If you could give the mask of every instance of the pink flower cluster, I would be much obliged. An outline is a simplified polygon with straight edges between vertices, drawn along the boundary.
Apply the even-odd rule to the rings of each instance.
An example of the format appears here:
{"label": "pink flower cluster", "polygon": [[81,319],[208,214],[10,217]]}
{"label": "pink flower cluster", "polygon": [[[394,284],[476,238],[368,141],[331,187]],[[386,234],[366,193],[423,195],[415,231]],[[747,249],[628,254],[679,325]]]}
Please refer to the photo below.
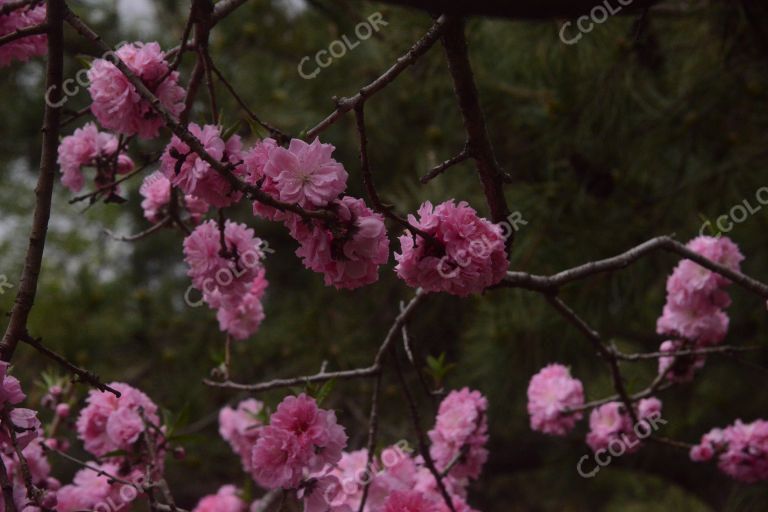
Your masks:
{"label": "pink flower cluster", "polygon": [[758,419],[751,423],[746,424],[737,419],[734,424],[723,429],[714,429],[702,437],[700,443],[692,448],[690,452],[691,459],[698,462],[707,461],[717,457],[719,470],[736,480],[748,483],[752,483],[760,481],[768,481],[768,421]]}
{"label": "pink flower cluster", "polygon": [[[32,484],[42,492],[41,504],[50,509],[56,507],[57,499],[57,492],[61,486],[60,482],[55,478],[50,476],[51,466],[46,456],[42,443],[46,442],[42,438],[38,438],[25,447],[22,452],[31,477]],[[13,488],[13,496],[16,509],[20,511],[35,510],[28,505],[31,500],[26,487],[23,470],[18,457],[12,448],[4,447],[0,454]],[[4,502],[0,506],[0,511],[5,512]]]}
{"label": "pink flower cluster", "polygon": [[[115,462],[96,463],[91,461],[88,468],[83,468],[76,473],[71,484],[65,485],[58,490],[56,512],[75,512],[85,510],[109,510],[113,512],[123,512],[129,510],[132,503],[140,494],[139,489],[145,478],[142,468],[125,469]],[[114,481],[112,476],[119,477],[122,482]]]}
{"label": "pink flower cluster", "polygon": [[647,437],[656,427],[656,422],[660,422],[662,405],[661,401],[655,398],[647,398],[639,401],[635,408],[635,413],[639,424],[634,424],[631,416],[626,410],[624,404],[617,402],[610,402],[602,405],[592,410],[589,421],[590,429],[586,439],[589,446],[595,451],[605,449],[613,442],[619,442],[623,444],[627,453],[631,453],[639,449],[642,438]]}
{"label": "pink flower cluster", "polygon": [[[155,138],[164,124],[163,120],[141,96],[125,75],[107,58],[95,59],[88,73],[90,83],[89,90],[92,100],[91,110],[101,125],[106,128],[127,136],[136,135],[144,139]],[[184,89],[178,85],[179,73],[171,70],[158,43],[145,43],[137,42],[121,46],[115,54],[143,83],[160,101],[163,106],[173,115],[178,116],[183,110]]]}
{"label": "pink flower cluster", "polygon": [[88,123],[81,128],[76,129],[72,135],[63,138],[58,149],[58,161],[62,174],[62,184],[72,192],[77,192],[82,189],[85,179],[82,171],[82,167],[95,167],[97,171],[96,184],[100,186],[113,183],[116,174],[125,174],[131,171],[134,166],[133,162],[125,153],[115,154],[118,150],[118,140],[114,135],[104,132],[100,132],[94,123]]}
{"label": "pink flower cluster", "polygon": [[[13,61],[25,62],[33,57],[41,56],[47,54],[47,36],[43,34],[27,36],[0,46],[0,67],[8,66]],[[44,4],[38,4],[17,9],[6,15],[0,16],[0,37],[8,35],[18,30],[38,25],[46,21],[46,8]],[[8,0],[0,0],[0,7],[8,3]]]}
{"label": "pink flower cluster", "polygon": [[408,231],[400,237],[401,253],[394,256],[397,261],[396,271],[399,277],[412,287],[420,287],[429,292],[444,292],[459,296],[466,296],[480,292],[497,283],[505,276],[508,266],[503,236],[500,227],[482,218],[464,201],[457,205],[451,200],[434,207],[429,201],[422,204],[418,211],[419,218],[409,214],[408,220],[414,226],[432,237],[426,240],[420,235]]}
{"label": "pink flower cluster", "polygon": [[204,301],[211,307],[218,310],[217,317],[221,329],[237,339],[245,339],[256,331],[264,317],[262,300],[267,284],[262,264],[262,241],[254,235],[254,231],[242,224],[226,221],[223,228],[211,220],[199,225],[184,241],[185,260],[189,266],[188,274],[192,279],[193,285],[202,292]]}
{"label": "pink flower cluster", "polygon": [[314,399],[302,394],[298,396],[286,397],[271,416],[269,425],[262,428],[252,452],[252,474],[258,483],[268,489],[297,489],[305,478],[324,469],[328,465],[333,465],[341,459],[342,450],[346,446],[347,438],[343,427],[337,424],[335,412],[318,408]]}
{"label": "pink flower cluster", "polygon": [[103,457],[111,452],[120,451],[131,452],[142,433],[146,431],[149,425],[159,425],[158,408],[146,394],[124,383],[115,382],[109,385],[121,393],[120,398],[107,391],[90,390],[87,400],[88,405],[82,409],[77,420],[78,437],[83,441],[86,450],[97,457]]}
{"label": "pink flower cluster", "polygon": [[35,439],[42,436],[42,428],[37,416],[37,412],[30,409],[14,407],[26,398],[19,382],[15,377],[8,375],[9,363],[0,360],[0,409],[8,415],[9,424],[4,421],[0,424],[0,448],[13,448],[13,439],[15,435],[16,445],[22,449],[28,445]]}
{"label": "pink flower cluster", "polygon": [[353,289],[375,282],[378,278],[378,268],[389,260],[389,243],[383,217],[369,209],[362,200],[347,196],[338,198],[345,191],[348,175],[341,164],[331,157],[335,146],[321,143],[317,138],[310,144],[294,138],[287,149],[280,147],[271,139],[266,139],[247,152],[244,158],[248,181],[279,201],[297,204],[310,211],[324,209],[337,214],[338,221],[330,222],[319,220],[306,221],[294,213],[280,211],[256,202],[254,206],[254,213],[269,219],[283,221],[294,239],[300,244],[296,252],[307,268],[324,275],[325,284],[341,289]]}
{"label": "pink flower cluster", "polygon": [[9,421],[0,423],[0,456],[13,487],[14,501],[18,510],[24,510],[29,500],[22,467],[16,454],[16,446],[20,449],[28,465],[33,483],[45,492],[42,497],[45,504],[52,507],[56,502],[55,492],[60,486],[59,482],[50,476],[51,469],[41,445],[44,441],[42,427],[35,411],[15,406],[26,398],[19,381],[15,377],[8,375],[9,363],[0,361],[0,409]]}
{"label": "pink flower cluster", "polygon": [[206,496],[201,499],[191,512],[245,512],[247,508],[247,504],[238,496],[238,491],[233,485],[225,485],[220,488],[216,494]]}
{"label": "pink flower cluster", "polygon": [[[669,353],[687,349],[693,349],[715,345],[722,342],[728,330],[729,319],[723,308],[730,306],[730,298],[723,288],[730,284],[726,278],[699,265],[690,260],[682,260],[667,280],[667,299],[662,315],[657,322],[657,334],[679,337],[662,343],[660,351]],[[726,237],[714,237],[700,236],[690,241],[686,247],[712,261],[735,271],[739,270],[741,262],[744,258],[736,244]],[[704,365],[705,358],[702,354],[674,357],[663,357],[659,359],[659,373],[667,372],[668,379],[679,382],[691,380],[695,371]]]}
{"label": "pink flower cluster", "polygon": [[[141,205],[143,209],[145,218],[151,222],[156,223],[162,220],[168,213],[168,206],[172,198],[171,189],[171,181],[160,171],[156,171],[144,179],[139,191],[143,198]],[[184,206],[194,224],[198,224],[209,208],[208,204],[204,201],[194,196],[187,194],[184,198]]]}
{"label": "pink flower cluster", "polygon": [[572,408],[578,408],[584,404],[584,391],[581,381],[572,377],[568,368],[560,364],[549,364],[532,377],[527,390],[528,400],[528,412],[530,416],[530,425],[533,430],[553,435],[565,436],[583,416],[581,412],[567,414],[563,411]]}
{"label": "pink flower cluster", "polygon": [[431,443],[430,453],[439,471],[444,471],[454,464],[448,475],[458,479],[467,478],[478,479],[489,453],[485,447],[488,441],[487,399],[479,392],[463,389],[449,393],[440,405],[434,428],[428,432]]}
{"label": "pink flower cluster", "polygon": [[235,409],[228,406],[221,409],[219,413],[219,432],[222,438],[229,443],[233,451],[240,457],[243,468],[247,473],[252,473],[252,451],[259,437],[262,423],[258,416],[263,410],[263,403],[254,399],[248,399],[239,403]]}
{"label": "pink flower cluster", "polygon": [[[161,159],[161,170],[168,180],[186,194],[199,198],[214,207],[221,208],[230,206],[241,199],[242,194],[232,188],[227,179],[196,153],[190,150],[188,145],[175,135],[166,147]],[[201,143],[208,154],[223,164],[235,164],[235,174],[239,174],[242,168],[240,164],[243,160],[241,139],[235,134],[226,141],[222,139],[221,128],[213,125],[200,126],[192,122],[188,127],[189,131]]]}

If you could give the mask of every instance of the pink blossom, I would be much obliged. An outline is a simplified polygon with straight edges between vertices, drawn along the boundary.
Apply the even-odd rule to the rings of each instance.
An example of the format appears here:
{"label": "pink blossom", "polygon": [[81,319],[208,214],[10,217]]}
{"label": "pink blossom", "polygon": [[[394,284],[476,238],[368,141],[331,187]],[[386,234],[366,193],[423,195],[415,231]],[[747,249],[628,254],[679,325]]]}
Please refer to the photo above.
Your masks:
{"label": "pink blossom", "polygon": [[325,285],[332,285],[339,289],[353,289],[378,281],[378,268],[389,260],[389,241],[382,216],[368,209],[363,200],[347,196],[333,204],[340,222],[331,229],[322,223],[315,223],[310,226],[305,225],[303,220],[297,217],[288,222],[292,236],[301,244],[295,254],[300,257],[307,268],[323,274]]}
{"label": "pink blossom", "polygon": [[197,224],[208,211],[209,209],[209,204],[203,200],[192,195],[188,194],[184,196],[184,203],[187,210],[193,223]]}
{"label": "pink blossom", "polygon": [[[51,466],[42,447],[43,439],[39,438],[22,449],[22,455],[26,462],[31,482],[41,493],[41,500],[44,505],[56,506],[56,492],[60,486],[59,481],[50,476]],[[13,487],[13,495],[16,509],[20,511],[27,511],[34,510],[28,505],[31,500],[26,488],[24,471],[18,457],[13,449],[9,449],[4,453],[0,453],[1,458]],[[0,504],[0,510],[4,510],[4,504]]]}
{"label": "pink blossom", "polygon": [[167,177],[160,171],[156,171],[144,179],[140,188],[139,192],[144,198],[141,203],[144,213],[145,218],[151,222],[159,222],[163,216],[160,211],[169,204],[171,197],[171,184]]}
{"label": "pink blossom", "polygon": [[700,444],[692,448],[690,454],[691,459],[698,462],[718,457],[718,466],[721,471],[736,480],[748,483],[768,480],[768,421],[759,419],[751,423],[746,424],[737,419],[734,424],[723,429],[714,429],[702,437]]}
{"label": "pink blossom", "polygon": [[78,436],[84,443],[85,449],[99,458],[110,452],[121,450],[129,451],[140,435],[145,429],[145,420],[158,426],[159,422],[157,406],[142,392],[126,384],[117,382],[109,385],[121,393],[119,398],[110,392],[91,390],[87,399],[88,405],[81,411],[77,421]]}
{"label": "pink blossom", "polygon": [[254,334],[258,329],[265,316],[262,303],[263,296],[268,285],[263,267],[254,279],[249,289],[236,301],[223,301],[217,313],[220,329],[238,340],[243,340]]}
{"label": "pink blossom", "polygon": [[[239,201],[243,194],[232,188],[227,179],[196,153],[191,148],[175,135],[166,147],[161,159],[161,170],[172,183],[186,193],[203,200],[213,207],[221,208],[229,206]],[[205,150],[211,157],[224,164],[230,163],[237,164],[242,162],[242,146],[239,138],[236,134],[225,142],[222,138],[220,127],[211,125],[200,126],[191,122],[188,127],[189,131],[202,145]],[[235,168],[235,174],[240,174],[242,165]]]}
{"label": "pink blossom", "polygon": [[384,507],[384,512],[441,512],[436,501],[431,500],[425,497],[420,493],[412,491],[413,492],[393,492],[389,497]]}
{"label": "pink blossom", "polygon": [[303,500],[304,506],[303,512],[353,512],[352,508],[343,502],[344,497],[341,484],[336,476],[330,475],[325,475],[320,477],[311,479],[304,483],[298,493],[298,497]]}
{"label": "pink blossom", "polygon": [[675,306],[669,302],[664,307],[662,315],[657,321],[657,333],[667,335],[677,335],[685,339],[695,342],[697,346],[709,346],[721,343],[726,336],[729,324],[729,316],[717,306],[702,306],[696,309],[688,309]]}
{"label": "pink blossom", "polygon": [[253,230],[242,224],[226,221],[223,229],[224,246],[222,246],[222,234],[219,226],[215,221],[211,220],[199,225],[184,241],[184,250],[185,260],[189,266],[188,274],[192,279],[193,285],[204,294],[205,299],[213,308],[219,308],[224,301],[237,301],[246,293],[251,290],[255,279],[260,275],[262,254],[260,238],[256,238]]}
{"label": "pink blossom", "polygon": [[[264,173],[265,167],[269,161],[272,151],[279,146],[273,138],[267,138],[257,142],[248,150],[243,152],[243,165],[245,169],[245,181],[251,185],[258,186],[261,191],[267,194],[275,199],[279,199],[280,194],[274,179]],[[291,214],[288,212],[282,212],[270,206],[268,206],[258,201],[253,201],[253,213],[269,220],[286,220]]]}
{"label": "pink blossom", "polygon": [[0,361],[0,408],[6,404],[16,405],[25,399],[25,395],[22,390],[19,380],[12,376],[8,375],[8,370],[10,366],[10,363],[4,361]]}
{"label": "pink blossom", "polygon": [[[113,63],[106,59],[95,59],[88,73],[90,83],[89,90],[92,100],[91,110],[101,125],[108,129],[128,136],[137,134],[144,139],[155,138],[164,123],[162,117],[153,110],[149,102],[143,99],[127,78]],[[178,85],[179,74],[175,71],[168,73],[169,67],[158,43],[144,43],[138,42],[121,46],[115,53],[126,65],[160,101],[163,106],[174,116],[178,116],[183,110],[184,89]]]}
{"label": "pink blossom", "polygon": [[114,512],[122,512],[128,510],[132,502],[138,497],[139,493],[134,486],[112,480],[112,476],[140,485],[144,478],[142,469],[135,469],[122,472],[120,466],[114,463],[107,463],[99,464],[92,462],[88,464],[92,469],[84,468],[77,472],[74,478],[73,483],[60,488],[57,493],[57,512],[74,512],[84,510],[101,510],[108,509]]}
{"label": "pink blossom", "polygon": [[500,227],[478,217],[475,211],[464,201],[457,205],[451,200],[434,207],[427,201],[418,210],[419,219],[410,214],[408,218],[411,224],[432,237],[435,241],[423,239],[421,235],[408,231],[400,237],[401,253],[394,256],[397,261],[396,271],[399,277],[412,287],[420,287],[427,291],[448,293],[460,296],[466,296],[480,292],[503,279],[509,266]]}
{"label": "pink blossom", "polygon": [[337,424],[335,412],[320,409],[312,398],[302,394],[298,396],[287,396],[270,418],[270,425],[263,428],[252,454],[252,461],[254,476],[258,483],[268,488],[296,488],[305,474],[318,472],[328,464],[336,464],[341,458],[341,453],[348,440],[343,428]]}
{"label": "pink blossom", "polygon": [[[667,378],[674,382],[688,382],[692,380],[696,371],[704,367],[706,357],[703,355],[695,355],[671,356],[659,357],[658,370],[659,374],[666,373]],[[667,340],[662,343],[659,349],[660,352],[669,353],[673,353],[688,350],[684,341],[676,340]]]}
{"label": "pink blossom", "polygon": [[63,185],[73,192],[77,192],[82,189],[85,180],[81,167],[95,167],[97,171],[96,181],[100,184],[108,184],[114,181],[114,174],[124,174],[133,170],[133,162],[127,155],[119,154],[115,168],[115,154],[118,149],[118,140],[114,135],[104,132],[100,132],[94,123],[88,123],[81,128],[76,129],[72,135],[63,138],[58,149],[58,162],[61,168]]}
{"label": "pink blossom", "polygon": [[480,392],[463,389],[449,393],[440,405],[434,429],[427,432],[432,443],[430,453],[439,470],[445,470],[457,456],[461,457],[451,470],[450,475],[456,478],[478,478],[489,454],[485,446],[488,440],[487,400]]}
{"label": "pink blossom", "polygon": [[33,410],[24,408],[12,408],[8,414],[9,424],[4,421],[2,423],[3,428],[0,431],[0,445],[8,447],[13,446],[13,439],[10,432],[11,428],[14,432],[16,445],[23,448],[30,444],[33,440],[43,435],[42,426],[37,416],[37,412]]}
{"label": "pink blossom", "polygon": [[647,437],[649,433],[657,428],[657,423],[665,423],[661,418],[662,403],[655,397],[639,400],[635,407],[635,413],[638,420],[643,425],[634,425],[631,417],[625,409],[624,403],[616,402],[610,402],[593,409],[590,418],[590,431],[587,436],[587,442],[593,451],[605,449],[614,441],[621,443],[628,454],[638,450],[641,445],[641,439]]}
{"label": "pink blossom", "polygon": [[192,512],[245,512],[246,508],[246,504],[238,495],[237,489],[231,485],[225,485],[220,488],[216,494],[205,496],[200,500]]}
{"label": "pink blossom", "polygon": [[267,163],[263,168],[263,173],[273,180],[279,199],[285,202],[296,203],[303,207],[314,208],[323,207],[339,196],[345,190],[348,175],[343,166],[330,157],[335,149],[333,145],[320,143],[317,137],[310,145],[299,139],[291,139],[288,149],[274,147],[269,150]]}
{"label": "pink blossom", "polygon": [[263,403],[254,399],[248,399],[240,402],[235,410],[228,406],[221,409],[219,413],[219,432],[222,438],[228,442],[236,454],[240,456],[244,471],[251,473],[252,469],[251,453],[259,437],[262,425],[258,417],[259,413],[263,410]]}
{"label": "pink blossom", "polygon": [[533,430],[549,434],[563,436],[567,434],[583,416],[581,412],[566,414],[562,413],[565,409],[576,408],[584,404],[584,395],[582,383],[578,379],[572,378],[568,368],[559,364],[550,364],[533,376],[528,386],[528,412],[530,416],[530,423]]}
{"label": "pink blossom", "polygon": [[[25,62],[33,57],[41,56],[47,54],[47,38],[46,34],[27,36],[5,44],[0,45],[0,67],[8,66],[13,61]],[[0,17],[0,37],[8,35],[18,30],[41,24],[46,21],[46,8],[44,4],[40,4],[33,6],[23,7]],[[0,8],[9,1],[7,0],[0,0]]]}

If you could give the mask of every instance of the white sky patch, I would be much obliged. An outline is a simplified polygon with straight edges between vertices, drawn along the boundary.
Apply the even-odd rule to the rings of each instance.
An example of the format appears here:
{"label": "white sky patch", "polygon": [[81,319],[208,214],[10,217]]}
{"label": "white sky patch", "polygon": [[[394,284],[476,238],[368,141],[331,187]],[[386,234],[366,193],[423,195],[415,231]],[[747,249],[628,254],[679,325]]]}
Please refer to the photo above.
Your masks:
{"label": "white sky patch", "polygon": [[298,16],[307,10],[308,6],[306,0],[274,0],[274,4],[284,12],[288,18],[294,18]]}
{"label": "white sky patch", "polygon": [[157,23],[157,12],[151,0],[117,0],[116,7],[120,29],[127,32],[135,34],[142,38],[148,38],[157,33],[158,28]]}

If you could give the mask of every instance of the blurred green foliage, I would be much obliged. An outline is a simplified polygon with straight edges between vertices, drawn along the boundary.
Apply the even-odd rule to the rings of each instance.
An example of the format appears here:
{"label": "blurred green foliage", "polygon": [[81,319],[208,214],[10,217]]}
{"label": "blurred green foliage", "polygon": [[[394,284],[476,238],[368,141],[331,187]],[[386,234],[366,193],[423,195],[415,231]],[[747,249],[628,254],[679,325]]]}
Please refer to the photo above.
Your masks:
{"label": "blurred green foliage", "polygon": [[[652,10],[639,34],[633,17],[612,18],[571,47],[558,40],[559,23],[474,20],[467,26],[471,56],[495,151],[513,180],[506,188],[508,203],[528,221],[516,235],[511,268],[548,274],[624,250],[653,236],[674,233],[683,241],[696,236],[704,219],[715,219],[746,199],[756,205],[755,190],[768,184],[768,66],[765,17],[748,18],[738,3],[707,2],[686,11]],[[482,511],[763,511],[768,498],[766,488],[730,483],[713,466],[692,464],[684,452],[656,444],[618,460],[590,481],[578,476],[575,465],[586,452],[584,423],[565,439],[548,438],[528,430],[525,393],[529,377],[548,362],[565,362],[583,382],[590,400],[612,393],[609,373],[584,339],[533,293],[501,289],[467,300],[436,296],[418,313],[409,330],[420,366],[439,376],[448,389],[468,385],[484,392],[491,400],[491,458],[482,480],[472,487],[471,503]],[[42,279],[30,329],[52,347],[106,378],[136,384],[187,425],[179,427],[188,457],[168,464],[170,484],[184,507],[225,482],[245,482],[238,461],[217,434],[217,409],[243,396],[204,386],[201,379],[224,360],[224,341],[211,310],[186,307],[183,298],[189,284],[181,258],[181,233],[164,231],[129,246],[104,237],[101,228],[137,233],[148,225],[140,213],[137,179],[126,186],[126,205],[69,205],[67,191],[58,188]],[[299,135],[333,110],[332,96],[351,95],[390,66],[430,25],[429,16],[376,3],[312,0],[304,11],[289,13],[281,1],[251,0],[213,30],[212,53],[217,65],[255,112],[291,134]],[[351,293],[328,289],[292,255],[295,246],[282,227],[252,217],[246,206],[230,214],[252,226],[275,250],[266,263],[270,283],[264,325],[252,339],[233,345],[232,378],[246,383],[316,372],[324,360],[332,370],[367,365],[409,291],[387,265],[377,284]],[[465,137],[440,45],[367,103],[371,161],[379,192],[401,212],[413,212],[423,200],[461,199],[488,213],[472,163],[462,163],[424,187],[417,180],[432,166],[460,151]],[[0,81],[1,272],[12,282],[19,275],[29,226],[42,111],[42,61],[4,69]],[[663,393],[666,436],[692,442],[713,426],[765,416],[768,400],[763,385],[768,356],[763,350],[736,358],[711,357],[697,382]],[[658,253],[623,271],[569,286],[563,296],[582,316],[625,351],[654,351],[653,331],[664,300],[664,282],[676,259]],[[312,56],[376,11],[389,24],[310,80],[301,79],[296,68],[303,56]],[[338,381],[326,400],[349,429],[351,448],[364,447],[371,383]],[[729,344],[765,346],[766,314],[762,301],[734,287]],[[768,218],[763,208],[729,233],[747,256],[743,269],[759,279],[768,276],[764,239]],[[414,439],[395,379],[389,371],[384,377],[381,441]],[[349,193],[363,197],[353,119],[348,116],[322,135],[351,173]],[[157,2],[154,26],[144,26],[167,48],[178,44],[188,2]],[[90,2],[75,9],[90,16],[109,42],[133,39],[130,29],[119,28],[110,6],[96,10]],[[49,363],[25,346],[19,349],[15,370],[28,388]],[[624,365],[630,388],[639,391],[655,374],[655,361]],[[75,55],[92,53],[84,42],[68,30],[66,75],[72,77],[83,64]],[[217,89],[225,126],[248,119],[220,85]],[[165,146],[169,135],[131,147],[137,160]],[[436,404],[421,392],[423,416],[431,422]],[[204,89],[192,120],[208,121]],[[73,111],[89,104],[83,90],[66,105]],[[0,296],[0,306],[7,312],[13,298],[13,289]],[[262,397],[272,408],[284,394],[276,391]],[[185,81],[194,58],[187,54],[181,67]],[[244,121],[241,134],[247,141],[264,134],[251,134]],[[57,460],[62,475],[75,469]],[[411,370],[413,390],[422,390]]]}

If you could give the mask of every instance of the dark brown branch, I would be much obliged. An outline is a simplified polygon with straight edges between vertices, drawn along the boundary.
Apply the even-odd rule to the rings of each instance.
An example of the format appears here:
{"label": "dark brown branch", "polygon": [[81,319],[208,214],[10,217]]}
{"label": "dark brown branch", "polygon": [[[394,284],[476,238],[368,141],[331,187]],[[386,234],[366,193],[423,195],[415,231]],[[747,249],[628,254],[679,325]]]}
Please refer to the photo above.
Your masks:
{"label": "dark brown branch", "polygon": [[134,242],[145,238],[158,231],[169,224],[172,220],[171,216],[167,216],[145,230],[136,234],[122,236],[114,233],[108,229],[104,229],[104,233],[115,241],[128,242]]}
{"label": "dark brown branch", "polygon": [[48,35],[48,55],[46,77],[46,90],[51,91],[50,97],[51,101],[46,103],[43,126],[42,150],[39,175],[35,191],[36,200],[30,237],[19,287],[10,316],[9,322],[0,345],[0,360],[10,361],[20,339],[27,334],[27,321],[35,299],[50,215],[53,189],[57,164],[61,110],[53,106],[61,99],[63,75],[63,18],[66,7],[63,0],[47,0],[47,23],[50,27]]}
{"label": "dark brown branch", "polygon": [[356,125],[359,138],[360,149],[361,175],[368,197],[374,210],[382,214],[386,217],[394,221],[412,232],[433,243],[438,243],[433,236],[414,226],[404,218],[394,212],[392,205],[384,204],[378,194],[378,192],[374,184],[367,149],[368,144],[364,113],[364,102],[355,106],[355,111]]}
{"label": "dark brown branch", "polygon": [[460,153],[436,166],[428,173],[421,178],[420,181],[423,185],[427,183],[444,172],[451,167],[460,163],[471,157],[468,149],[468,145],[465,144],[465,146]]}
{"label": "dark brown branch", "polygon": [[399,363],[394,345],[392,348],[392,356],[393,362],[401,389],[407,401],[413,426],[416,433],[420,453],[426,466],[435,479],[439,490],[447,506],[452,512],[456,512],[453,502],[444,483],[441,475],[435,465],[430,453],[427,438],[421,424],[419,409],[410,390]]}
{"label": "dark brown branch", "polygon": [[632,399],[626,389],[621,372],[615,350],[605,345],[602,340],[598,332],[594,330],[558,297],[553,295],[545,295],[549,303],[568,321],[584,334],[589,339],[606,362],[610,369],[614,387],[632,420],[634,426],[638,423],[638,418],[634,408]]}
{"label": "dark brown branch", "polygon": [[509,272],[503,282],[504,286],[528,289],[535,291],[554,293],[561,287],[572,282],[598,274],[623,269],[645,256],[654,251],[663,250],[677,254],[727,278],[763,298],[768,300],[768,285],[754,279],[740,272],[735,271],[712,261],[690,250],[683,244],[668,236],[662,236],[650,240],[614,257],[587,263],[549,276],[534,275],[521,272]]}
{"label": "dark brown branch", "polygon": [[28,36],[44,34],[49,30],[49,26],[46,22],[41,24],[32,26],[16,30],[15,31],[0,37],[0,47],[6,44]]}
{"label": "dark brown branch", "polygon": [[618,359],[631,362],[652,359],[658,359],[664,357],[678,357],[696,355],[719,354],[717,353],[730,354],[740,352],[756,350],[760,350],[762,347],[748,347],[726,346],[717,346],[715,347],[706,347],[694,349],[684,349],[676,351],[665,352],[661,351],[644,353],[626,354],[618,352],[615,354]]}
{"label": "dark brown branch", "polygon": [[77,377],[76,382],[81,382],[86,383],[98,390],[112,393],[117,397],[121,396],[120,392],[102,382],[97,375],[72,363],[62,356],[44,345],[40,339],[36,339],[29,336],[25,336],[21,339],[26,343],[34,348],[47,357],[51,359],[73,374]]}
{"label": "dark brown branch", "polygon": [[[442,40],[449,68],[467,136],[467,153],[475,160],[478,173],[480,177],[493,222],[497,223],[505,221],[510,213],[503,190],[504,173],[496,160],[487,131],[469,58],[464,31],[464,21],[458,18],[448,18]],[[514,231],[512,231],[507,241],[508,247],[513,241]]]}
{"label": "dark brown branch", "polygon": [[90,105],[77,111],[72,113],[68,118],[64,119],[61,123],[62,128],[66,126],[90,112]]}
{"label": "dark brown branch", "polygon": [[43,3],[43,0],[12,0],[4,3],[0,8],[0,16],[9,14],[17,10],[22,8],[31,7],[35,5]]}
{"label": "dark brown branch", "polygon": [[408,67],[413,64],[434,45],[444,30],[445,20],[441,15],[424,36],[420,39],[384,73],[371,83],[361,88],[357,94],[352,97],[336,99],[336,109],[316,126],[306,132],[305,139],[312,139],[332,125],[344,114],[352,110],[368,98],[388,85]]}
{"label": "dark brown branch", "polygon": [[2,418],[10,436],[12,445],[18,462],[24,484],[27,491],[27,495],[38,508],[43,508],[41,503],[42,491],[35,486],[28,462],[24,456],[17,440],[17,436],[16,427],[11,420],[10,415],[4,411]]}
{"label": "dark brown branch", "polygon": [[[372,394],[371,409],[369,420],[369,427],[367,447],[367,458],[366,471],[372,471],[376,448],[376,442],[378,430],[378,411],[382,374],[380,371],[374,380],[374,389]],[[366,503],[369,495],[370,488],[373,478],[368,477],[365,482],[358,512],[364,512]]]}
{"label": "dark brown branch", "polygon": [[241,97],[235,90],[231,83],[225,79],[223,75],[213,62],[210,63],[211,68],[221,82],[231,95],[252,120],[268,131],[273,138],[281,145],[286,145],[290,141],[291,137],[272,125],[260,119],[247,105]]}
{"label": "dark brown branch", "polygon": [[158,161],[160,157],[158,156],[152,158],[149,162],[134,170],[111,183],[100,187],[93,191],[73,198],[68,201],[69,204],[73,204],[93,197],[95,199],[102,193],[113,190],[116,186],[141,173],[148,167]]}

